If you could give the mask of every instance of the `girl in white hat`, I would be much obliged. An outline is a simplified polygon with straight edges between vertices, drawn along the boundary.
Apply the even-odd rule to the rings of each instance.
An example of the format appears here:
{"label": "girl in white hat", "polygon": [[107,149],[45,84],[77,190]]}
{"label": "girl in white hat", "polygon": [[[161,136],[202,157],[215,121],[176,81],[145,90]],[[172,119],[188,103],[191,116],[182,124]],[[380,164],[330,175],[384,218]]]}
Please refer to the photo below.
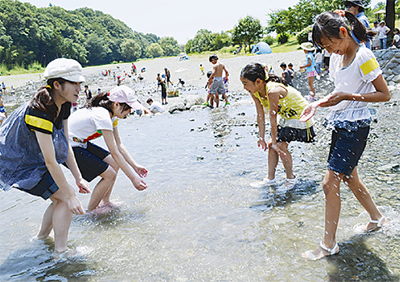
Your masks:
{"label": "girl in white hat", "polygon": [[307,64],[299,67],[301,68],[299,69],[306,69],[309,87],[310,87],[310,94],[307,98],[312,101],[316,101],[315,92],[315,88],[313,84],[314,80],[314,77],[318,75],[318,74],[315,67],[315,62],[314,57],[312,52],[316,50],[312,43],[308,42],[306,42],[301,44],[301,47],[306,55]]}
{"label": "girl in white hat", "polygon": [[41,227],[37,237],[41,239],[47,238],[52,230],[54,231],[54,247],[57,254],[68,250],[67,243],[72,214],[84,214],[84,210],[76,195],[74,188],[67,182],[60,165],[65,162],[69,166],[81,193],[89,193],[88,185],[82,178],[74,158],[67,138],[68,134],[68,124],[67,120],[70,114],[71,104],[77,100],[81,87],[81,82],[85,80],[82,75],[82,67],[77,61],[69,59],[56,59],[48,64],[43,75],[47,80],[47,85],[40,88],[29,102],[21,106],[12,113],[0,129],[0,189],[7,190],[15,188],[46,200],[50,199],[51,203],[44,214]]}

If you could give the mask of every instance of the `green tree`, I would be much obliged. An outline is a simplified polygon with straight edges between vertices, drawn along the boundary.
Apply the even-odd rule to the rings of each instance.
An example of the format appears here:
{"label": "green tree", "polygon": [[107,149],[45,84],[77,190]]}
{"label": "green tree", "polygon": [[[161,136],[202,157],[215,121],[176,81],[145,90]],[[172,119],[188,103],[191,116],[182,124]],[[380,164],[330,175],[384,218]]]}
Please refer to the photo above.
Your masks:
{"label": "green tree", "polygon": [[164,56],[175,56],[179,54],[180,53],[180,49],[178,43],[179,42],[172,37],[162,37],[158,42],[162,49],[164,54]]}
{"label": "green tree", "polygon": [[254,18],[250,16],[246,16],[245,18],[239,20],[238,24],[234,27],[232,36],[232,40],[234,44],[238,44],[250,47],[249,48],[249,53],[251,50],[251,45],[256,43],[263,37],[264,31],[259,20]]}
{"label": "green tree", "polygon": [[146,48],[146,52],[147,56],[151,58],[155,58],[158,57],[163,56],[163,50],[159,44],[157,43],[152,43]]}
{"label": "green tree", "polygon": [[126,61],[135,61],[140,57],[142,53],[142,49],[141,47],[135,40],[131,39],[124,39],[124,40],[121,45],[121,53],[123,57]]}
{"label": "green tree", "polygon": [[195,37],[187,43],[188,47],[184,46],[187,53],[201,53],[201,52],[210,50],[210,47],[212,43],[213,38],[212,33],[211,31],[205,29],[202,29],[198,30]]}

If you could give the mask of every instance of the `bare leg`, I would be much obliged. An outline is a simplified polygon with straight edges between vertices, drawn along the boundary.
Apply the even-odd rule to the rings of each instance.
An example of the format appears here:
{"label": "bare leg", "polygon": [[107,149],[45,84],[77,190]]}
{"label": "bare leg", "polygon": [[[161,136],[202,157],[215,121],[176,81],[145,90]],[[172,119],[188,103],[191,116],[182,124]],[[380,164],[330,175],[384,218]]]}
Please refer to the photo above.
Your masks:
{"label": "bare leg", "polygon": [[60,190],[59,190],[50,197],[52,202],[45,212],[43,218],[41,227],[37,237],[43,239],[47,237],[50,233],[53,228],[54,231],[55,250],[58,252],[63,252],[67,250],[68,233],[72,217],[72,213],[69,209],[68,205],[67,200]]}
{"label": "bare leg", "polygon": [[[357,168],[356,166],[350,177],[344,177],[343,179],[358,200],[368,213],[372,220],[378,220],[383,217],[383,216],[378,209],[369,192],[367,188],[358,176]],[[365,230],[371,230],[377,227],[377,223],[373,223],[369,222]],[[386,218],[383,222],[383,224],[387,222]]]}
{"label": "bare leg", "polygon": [[286,155],[281,157],[282,163],[285,169],[286,173],[286,178],[290,179],[294,179],[295,177],[293,171],[292,157],[288,149],[289,142],[278,142],[277,145],[285,154]]}
{"label": "bare leg", "polygon": [[[88,210],[91,211],[96,208],[97,208],[99,204],[104,197],[108,195],[107,201],[108,199],[109,201],[109,196],[116,179],[117,173],[114,168],[110,165],[102,174],[99,175],[103,178],[98,182],[92,193],[90,201],[89,200]],[[110,161],[110,158],[115,162],[112,158],[111,154],[104,159],[105,163],[106,162]]]}
{"label": "bare leg", "polygon": [[118,173],[119,167],[115,161],[112,157],[113,156],[109,155],[103,160],[107,163],[114,169],[115,173],[115,178],[110,188],[105,194],[102,199],[102,201],[106,204],[110,202],[110,196],[112,192],[113,188],[116,178],[116,177]]}
{"label": "bare leg", "polygon": [[310,89],[311,92],[313,93],[312,96],[315,96],[315,88],[313,84],[314,80],[314,77],[308,77],[308,82]]}
{"label": "bare leg", "polygon": [[[340,183],[344,175],[328,170],[323,181],[323,188],[325,195],[326,200],[325,215],[325,231],[322,243],[323,243],[326,248],[332,249],[336,244],[336,232],[341,208],[340,191]],[[331,254],[319,247],[316,250],[303,253],[304,258],[313,260],[322,258]],[[335,253],[339,251],[338,247]]]}
{"label": "bare leg", "polygon": [[39,233],[38,232],[37,238],[40,239],[44,239],[48,237],[50,233],[53,228],[53,222],[52,224],[53,219],[53,215],[54,209],[56,204],[53,201],[46,210],[43,216],[42,222]]}
{"label": "bare leg", "polygon": [[216,91],[214,98],[214,99],[216,103],[216,108],[220,107],[219,106],[219,95]]}
{"label": "bare leg", "polygon": [[[278,164],[279,158],[279,157],[278,153],[274,150],[270,148],[268,151],[268,178],[269,180],[273,180],[275,178],[276,168]],[[271,142],[271,140],[270,140],[268,145],[270,146]]]}

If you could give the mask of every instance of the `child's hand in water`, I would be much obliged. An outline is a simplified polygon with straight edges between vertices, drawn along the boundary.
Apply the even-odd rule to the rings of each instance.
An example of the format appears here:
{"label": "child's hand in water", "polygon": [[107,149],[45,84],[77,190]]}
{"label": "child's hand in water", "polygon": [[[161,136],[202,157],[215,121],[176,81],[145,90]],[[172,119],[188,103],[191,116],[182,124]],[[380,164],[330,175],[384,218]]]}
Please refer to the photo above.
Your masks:
{"label": "child's hand in water", "polygon": [[141,179],[139,177],[135,177],[135,178],[132,182],[136,189],[140,191],[145,190],[147,188],[147,184]]}
{"label": "child's hand in water", "polygon": [[266,151],[268,147],[266,142],[265,142],[264,138],[262,138],[260,137],[257,142],[258,146],[259,147],[260,147],[265,151]]}

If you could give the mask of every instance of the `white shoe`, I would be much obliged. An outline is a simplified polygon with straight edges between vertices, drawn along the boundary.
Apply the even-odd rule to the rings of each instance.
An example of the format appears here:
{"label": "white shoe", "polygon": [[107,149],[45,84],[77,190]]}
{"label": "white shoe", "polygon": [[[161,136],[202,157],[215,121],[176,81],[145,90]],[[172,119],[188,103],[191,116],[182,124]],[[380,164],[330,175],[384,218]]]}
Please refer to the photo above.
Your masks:
{"label": "white shoe", "polygon": [[284,193],[292,189],[293,189],[297,182],[297,178],[293,178],[295,179],[286,179],[285,183],[276,189],[276,191],[280,193]]}
{"label": "white shoe", "polygon": [[272,186],[277,185],[277,183],[276,179],[269,180],[268,178],[264,178],[262,181],[258,181],[256,182],[250,183],[250,186],[256,188],[260,188],[268,186]]}

